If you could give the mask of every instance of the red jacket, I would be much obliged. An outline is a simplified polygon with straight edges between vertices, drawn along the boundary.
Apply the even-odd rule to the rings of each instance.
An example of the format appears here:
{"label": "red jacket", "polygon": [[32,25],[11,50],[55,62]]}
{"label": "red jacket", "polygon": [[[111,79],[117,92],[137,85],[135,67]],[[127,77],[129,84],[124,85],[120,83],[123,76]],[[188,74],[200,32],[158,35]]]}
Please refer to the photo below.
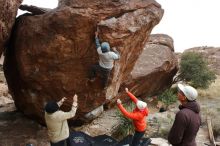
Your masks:
{"label": "red jacket", "polygon": [[[142,132],[146,130],[147,123],[146,120],[146,116],[148,116],[149,110],[148,112],[148,108],[143,109],[145,110],[140,110],[136,107],[133,111],[134,112],[127,112],[125,108],[124,108],[122,104],[118,104],[118,106],[120,110],[123,114],[124,115],[128,118],[132,119],[133,121],[134,126],[136,131]],[[136,104],[138,100],[132,93],[128,92],[129,97],[130,97],[135,104]]]}

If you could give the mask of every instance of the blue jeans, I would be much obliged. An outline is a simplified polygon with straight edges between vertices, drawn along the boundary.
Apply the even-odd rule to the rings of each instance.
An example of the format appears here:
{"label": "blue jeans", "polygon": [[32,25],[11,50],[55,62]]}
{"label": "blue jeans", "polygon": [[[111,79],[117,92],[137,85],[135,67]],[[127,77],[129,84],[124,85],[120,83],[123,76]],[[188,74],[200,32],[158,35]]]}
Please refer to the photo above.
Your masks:
{"label": "blue jeans", "polygon": [[135,131],[135,133],[132,140],[132,145],[130,146],[138,146],[140,142],[141,138],[142,138],[145,132],[146,131],[141,132]]}
{"label": "blue jeans", "polygon": [[70,139],[68,137],[67,139],[60,141],[56,143],[54,143],[50,142],[51,146],[70,146]]}

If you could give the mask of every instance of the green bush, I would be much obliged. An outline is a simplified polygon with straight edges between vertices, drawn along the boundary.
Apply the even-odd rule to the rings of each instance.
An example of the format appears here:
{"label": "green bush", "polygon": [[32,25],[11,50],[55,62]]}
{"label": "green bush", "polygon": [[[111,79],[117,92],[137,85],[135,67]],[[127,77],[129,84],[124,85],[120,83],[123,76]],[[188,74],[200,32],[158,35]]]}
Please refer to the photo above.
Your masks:
{"label": "green bush", "polygon": [[175,103],[177,100],[177,89],[175,88],[171,88],[166,90],[164,92],[158,96],[158,100],[159,100],[165,104],[166,106],[166,108],[173,103]]}
{"label": "green bush", "polygon": [[[120,124],[115,134],[116,135],[118,135],[115,137],[124,138],[126,136],[130,134],[133,134],[134,132],[134,127],[131,119],[126,118],[120,111],[117,111],[117,115],[118,115],[120,120]],[[135,106],[132,102],[127,105],[125,107],[127,111],[132,112],[132,111],[135,107]]]}
{"label": "green bush", "polygon": [[174,81],[175,82],[179,81],[183,81],[191,85],[196,88],[202,88],[204,89],[208,88],[211,83],[215,81],[216,77],[215,73],[208,68],[208,65],[206,60],[200,54],[193,52],[186,52],[182,54],[180,65],[180,69],[178,74]]}

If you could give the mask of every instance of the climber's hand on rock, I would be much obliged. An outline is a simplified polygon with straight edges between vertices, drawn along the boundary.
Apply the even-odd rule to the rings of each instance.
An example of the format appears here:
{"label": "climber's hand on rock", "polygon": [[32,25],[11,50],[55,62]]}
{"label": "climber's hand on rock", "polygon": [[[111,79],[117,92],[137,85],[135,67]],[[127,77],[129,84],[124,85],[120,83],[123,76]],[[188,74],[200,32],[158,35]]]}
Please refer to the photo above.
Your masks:
{"label": "climber's hand on rock", "polygon": [[98,37],[98,31],[95,32],[95,37]]}

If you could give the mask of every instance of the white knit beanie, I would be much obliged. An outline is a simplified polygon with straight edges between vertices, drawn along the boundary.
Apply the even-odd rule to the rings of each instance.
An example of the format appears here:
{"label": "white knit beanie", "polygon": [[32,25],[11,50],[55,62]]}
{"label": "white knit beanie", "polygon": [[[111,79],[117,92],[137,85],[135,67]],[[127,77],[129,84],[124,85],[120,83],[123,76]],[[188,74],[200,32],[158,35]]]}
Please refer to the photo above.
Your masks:
{"label": "white knit beanie", "polygon": [[142,110],[146,108],[147,107],[147,103],[146,103],[142,101],[138,100],[136,104],[137,108],[140,110]]}
{"label": "white knit beanie", "polygon": [[196,89],[190,86],[181,84],[178,84],[179,91],[180,90],[181,90],[189,101],[193,101],[196,100],[196,99],[198,95],[198,93]]}

